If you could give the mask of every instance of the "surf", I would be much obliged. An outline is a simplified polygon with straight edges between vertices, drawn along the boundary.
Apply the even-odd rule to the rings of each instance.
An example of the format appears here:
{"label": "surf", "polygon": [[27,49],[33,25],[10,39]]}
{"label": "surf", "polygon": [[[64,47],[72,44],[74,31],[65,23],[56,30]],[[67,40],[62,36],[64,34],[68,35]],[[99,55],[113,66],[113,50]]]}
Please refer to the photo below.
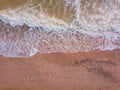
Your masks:
{"label": "surf", "polygon": [[0,54],[6,57],[28,57],[36,54],[37,53],[48,53],[61,52],[65,53],[86,52],[98,49],[103,51],[106,50],[111,50],[115,49],[120,48],[120,14],[119,10],[120,6],[119,7],[120,1],[118,0],[111,1],[107,0],[106,1],[102,0],[61,0],[57,1],[51,0],[28,0],[28,2],[23,5],[20,6],[15,8],[7,8],[0,11]]}

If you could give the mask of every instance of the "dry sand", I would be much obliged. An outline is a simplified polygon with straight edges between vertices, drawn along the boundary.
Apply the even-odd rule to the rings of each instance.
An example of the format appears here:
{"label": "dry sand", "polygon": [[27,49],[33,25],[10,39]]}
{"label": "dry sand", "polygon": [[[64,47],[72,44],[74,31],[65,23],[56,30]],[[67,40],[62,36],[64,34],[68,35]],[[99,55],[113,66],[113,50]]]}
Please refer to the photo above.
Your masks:
{"label": "dry sand", "polygon": [[120,50],[108,51],[104,51],[95,50],[97,51],[93,51],[86,53],[81,52],[77,53],[63,53],[43,54],[38,54],[32,57],[26,58],[6,58],[2,56],[0,56],[0,90],[120,90]]}

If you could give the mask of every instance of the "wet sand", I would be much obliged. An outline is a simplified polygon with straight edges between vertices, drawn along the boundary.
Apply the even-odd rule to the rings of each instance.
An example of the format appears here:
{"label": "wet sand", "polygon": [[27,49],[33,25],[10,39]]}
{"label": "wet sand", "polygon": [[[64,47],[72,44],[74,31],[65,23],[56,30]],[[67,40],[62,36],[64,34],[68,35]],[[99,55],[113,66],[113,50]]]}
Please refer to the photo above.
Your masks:
{"label": "wet sand", "polygon": [[81,52],[75,53],[62,53],[42,54],[38,54],[34,56],[27,58],[6,58],[2,56],[0,56],[0,90],[119,90],[120,88],[120,50],[106,51],[102,52],[104,51],[95,50],[97,51],[93,51],[86,53]]}

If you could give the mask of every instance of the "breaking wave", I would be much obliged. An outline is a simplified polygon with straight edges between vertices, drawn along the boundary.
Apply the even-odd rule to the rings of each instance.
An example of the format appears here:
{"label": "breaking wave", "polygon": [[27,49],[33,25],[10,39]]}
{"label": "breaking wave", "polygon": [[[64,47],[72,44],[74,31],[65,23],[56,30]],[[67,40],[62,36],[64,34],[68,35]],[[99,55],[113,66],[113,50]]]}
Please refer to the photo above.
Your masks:
{"label": "breaking wave", "polygon": [[8,8],[0,11],[0,54],[7,57],[28,57],[36,54],[37,53],[44,53],[63,52],[65,53],[70,52],[72,53],[81,51],[86,52],[93,50],[99,49],[100,50],[112,50],[120,47],[120,1],[118,0],[111,1],[109,0],[56,0],[58,1],[50,0],[29,0],[28,3],[13,9]]}

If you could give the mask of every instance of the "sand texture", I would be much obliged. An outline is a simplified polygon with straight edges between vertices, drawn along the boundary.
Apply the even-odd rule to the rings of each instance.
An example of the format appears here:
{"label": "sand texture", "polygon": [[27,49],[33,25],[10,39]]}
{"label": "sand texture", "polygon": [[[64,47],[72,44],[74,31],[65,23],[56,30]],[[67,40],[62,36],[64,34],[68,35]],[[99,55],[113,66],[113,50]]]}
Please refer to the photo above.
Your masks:
{"label": "sand texture", "polygon": [[79,53],[62,53],[42,54],[38,54],[32,57],[26,58],[6,58],[2,56],[0,56],[0,90],[120,90],[120,50],[107,51],[103,51],[95,50],[97,51],[93,51],[86,53],[79,52]]}

